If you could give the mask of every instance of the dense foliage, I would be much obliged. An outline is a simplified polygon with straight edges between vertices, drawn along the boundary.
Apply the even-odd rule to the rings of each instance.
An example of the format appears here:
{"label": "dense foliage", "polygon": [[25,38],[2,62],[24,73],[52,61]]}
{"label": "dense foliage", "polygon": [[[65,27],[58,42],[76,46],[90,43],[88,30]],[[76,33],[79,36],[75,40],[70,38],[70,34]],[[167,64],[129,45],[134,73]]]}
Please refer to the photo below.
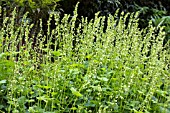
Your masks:
{"label": "dense foliage", "polygon": [[[106,16],[100,16],[97,12],[94,19],[89,21],[86,17],[82,17],[78,25],[77,29],[75,29],[77,17],[78,15],[76,9],[73,16],[66,14],[60,22],[60,15],[52,11],[47,21],[47,34],[43,34],[42,20],[40,19],[38,23],[40,27],[36,37],[37,41],[34,41],[34,35],[30,35],[34,25],[27,18],[27,14],[24,15],[19,26],[15,21],[17,14],[14,10],[11,17],[4,17],[2,27],[0,30],[0,66],[0,112],[26,113],[58,113],[69,112],[86,113],[90,112],[95,113],[111,113],[115,112],[120,113],[129,113],[133,112],[138,113],[151,113],[155,112],[162,113],[170,113],[170,70],[169,66],[170,60],[170,49],[164,49],[163,45],[163,41],[165,37],[165,32],[163,32],[163,27],[159,26],[157,28],[152,26],[152,22],[150,21],[149,26],[141,30],[138,26],[138,13],[131,14],[122,12],[121,11],[120,18],[117,18],[119,11],[115,12],[115,16],[109,15],[107,22],[107,27],[105,31],[103,30],[105,27],[104,23]],[[56,27],[51,29],[51,22],[54,18]],[[55,39],[53,43],[51,43],[51,39]],[[48,42],[44,46],[44,41]],[[55,49],[51,49],[52,44]],[[55,58],[52,63],[51,58]],[[9,59],[6,59],[7,55]]]}
{"label": "dense foliage", "polygon": [[[170,84],[169,80],[170,74],[170,41],[168,42],[170,38],[170,0],[93,0],[1,0],[0,3],[0,90],[0,112],[7,112],[22,113],[26,112],[30,113],[55,112],[78,112],[83,113],[87,112],[100,113],[109,112],[128,113],[132,112],[139,113],[147,112],[170,113]],[[80,2],[77,11],[73,11],[78,1]],[[133,14],[127,12],[138,12]]]}
{"label": "dense foliage", "polygon": [[[27,11],[30,12],[27,19],[31,22],[35,24],[34,29],[35,34],[40,31],[38,30],[39,26],[40,27],[38,22],[40,18],[42,19],[43,23],[43,30],[45,35],[47,33],[46,28],[47,30],[47,23],[46,23],[49,17],[50,12],[54,9],[56,12],[60,14],[60,21],[64,16],[64,14],[70,14],[73,16],[73,11],[75,6],[78,1],[80,2],[78,10],[78,16],[79,20],[78,19],[76,23],[77,23],[81,20],[81,16],[86,17],[90,20],[90,19],[94,18],[94,14],[100,11],[100,15],[104,16],[108,16],[109,14],[113,15],[118,8],[126,13],[129,12],[134,12],[139,11],[140,13],[139,18],[140,18],[139,22],[139,26],[140,28],[144,28],[148,26],[149,21],[152,20],[154,26],[165,26],[166,37],[164,41],[165,45],[170,38],[170,5],[169,7],[170,1],[168,0],[132,0],[81,0],[0,0],[0,5],[3,7],[1,8],[6,10],[1,13],[6,13],[7,16],[11,16],[11,12],[13,11],[14,7],[16,7],[17,11],[16,23],[20,24],[20,20],[21,21],[23,16]],[[0,26],[2,26],[3,17],[1,15],[0,18]],[[55,24],[51,24],[51,28],[55,28]],[[107,21],[107,17],[104,25],[106,26]],[[118,17],[120,16],[119,14]]]}

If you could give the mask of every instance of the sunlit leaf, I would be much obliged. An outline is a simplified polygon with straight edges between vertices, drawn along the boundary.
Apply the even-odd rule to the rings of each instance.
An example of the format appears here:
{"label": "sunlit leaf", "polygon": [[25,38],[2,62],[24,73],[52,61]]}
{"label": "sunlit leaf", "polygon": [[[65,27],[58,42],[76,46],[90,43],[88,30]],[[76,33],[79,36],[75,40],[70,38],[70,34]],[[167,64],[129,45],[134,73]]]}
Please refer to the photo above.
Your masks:
{"label": "sunlit leaf", "polygon": [[6,53],[1,53],[0,56],[1,59],[5,54]]}
{"label": "sunlit leaf", "polygon": [[5,84],[6,82],[6,80],[2,80],[1,79],[0,84]]}
{"label": "sunlit leaf", "polygon": [[78,97],[82,97],[83,95],[82,94],[72,87],[70,88],[72,89],[70,89],[74,95]]}
{"label": "sunlit leaf", "polygon": [[57,57],[61,55],[61,52],[59,51],[53,51],[52,54]]}
{"label": "sunlit leaf", "polygon": [[77,108],[76,107],[72,107],[71,110],[76,110]]}
{"label": "sunlit leaf", "polygon": [[108,81],[108,78],[104,77],[98,77],[99,80],[106,82]]}

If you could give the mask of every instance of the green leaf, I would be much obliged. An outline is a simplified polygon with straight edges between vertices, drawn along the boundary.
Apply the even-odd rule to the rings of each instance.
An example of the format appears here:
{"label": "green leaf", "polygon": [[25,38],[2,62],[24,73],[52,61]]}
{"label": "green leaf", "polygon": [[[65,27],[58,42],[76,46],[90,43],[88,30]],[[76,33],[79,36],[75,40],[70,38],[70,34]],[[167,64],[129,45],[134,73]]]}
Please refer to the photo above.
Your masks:
{"label": "green leaf", "polygon": [[94,90],[98,91],[102,91],[102,90],[101,86],[91,86]]}
{"label": "green leaf", "polygon": [[80,92],[76,91],[76,88],[75,90],[72,86],[71,89],[70,89],[74,95],[78,97],[82,97],[83,96]]}
{"label": "green leaf", "polygon": [[42,86],[42,88],[47,89],[51,89],[53,87],[49,86]]}
{"label": "green leaf", "polygon": [[4,108],[4,106],[2,105],[0,105],[0,109]]}
{"label": "green leaf", "polygon": [[95,107],[95,104],[91,103],[87,103],[83,106],[90,107]]}
{"label": "green leaf", "polygon": [[22,96],[17,99],[19,104],[21,105],[26,103],[26,97],[24,96]]}
{"label": "green leaf", "polygon": [[6,53],[1,53],[0,56],[0,58],[4,58],[3,57],[5,54]]}
{"label": "green leaf", "polygon": [[5,84],[6,82],[6,80],[2,80],[1,79],[0,84]]}
{"label": "green leaf", "polygon": [[53,51],[52,54],[57,57],[61,55],[61,52],[59,51]]}
{"label": "green leaf", "polygon": [[141,77],[142,81],[147,81],[149,79],[147,78],[142,78]]}
{"label": "green leaf", "polygon": [[159,112],[162,113],[170,113],[170,110],[164,107],[159,106],[161,107],[159,107]]}
{"label": "green leaf", "polygon": [[72,107],[71,110],[76,110],[77,108],[76,107]]}
{"label": "green leaf", "polygon": [[104,77],[100,77],[102,78],[99,78],[99,80],[106,82],[108,81],[108,78]]}
{"label": "green leaf", "polygon": [[119,79],[117,78],[112,78],[111,81],[117,81]]}

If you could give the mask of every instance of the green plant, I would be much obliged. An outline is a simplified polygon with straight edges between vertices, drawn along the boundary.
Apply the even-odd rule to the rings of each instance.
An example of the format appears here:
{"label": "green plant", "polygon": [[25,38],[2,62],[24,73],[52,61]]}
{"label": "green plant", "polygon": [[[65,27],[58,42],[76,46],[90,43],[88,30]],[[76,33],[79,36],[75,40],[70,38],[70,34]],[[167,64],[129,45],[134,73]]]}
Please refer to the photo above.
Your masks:
{"label": "green plant", "polygon": [[166,44],[170,38],[170,16],[160,16],[162,17],[158,16],[154,16],[153,18],[152,16],[152,20],[155,26],[159,27],[160,26],[164,26],[164,29],[166,33],[165,43],[164,41],[165,45]]}
{"label": "green plant", "polygon": [[[4,79],[7,81],[0,81],[8,87],[4,90],[7,92],[2,95],[8,100],[3,108],[4,112],[24,112],[35,113],[50,112],[54,113],[73,112],[85,113],[90,112],[94,113],[99,112],[110,112],[127,113],[134,112],[138,113],[143,112],[163,112],[168,113],[170,108],[169,103],[169,86],[169,74],[170,70],[167,66],[167,61],[169,61],[169,55],[168,50],[164,50],[163,45],[163,41],[165,34],[162,27],[159,26],[159,34],[154,33],[156,28],[152,26],[151,22],[147,28],[140,30],[138,27],[138,13],[129,14],[131,13],[124,14],[122,11],[119,21],[117,18],[118,10],[114,16],[109,15],[107,23],[107,29],[103,33],[105,17],[96,13],[95,18],[89,22],[87,18],[82,18],[76,30],[75,25],[78,14],[77,13],[77,6],[72,17],[66,14],[60,22],[59,15],[54,12],[51,13],[48,22],[47,36],[42,34],[42,22],[40,19],[40,31],[38,32],[36,45],[33,49],[32,45],[34,37],[30,37],[30,35],[33,24],[29,24],[27,19],[25,22],[26,15],[24,15],[20,26],[15,27],[15,10],[11,19],[7,17],[4,19],[3,26],[0,30],[1,44],[5,39],[5,45],[1,46],[1,51],[4,46],[4,51],[1,55],[9,55],[10,61],[14,64],[14,68],[8,67],[6,68],[14,70],[10,73],[12,74]],[[51,30],[50,27],[52,17],[54,18],[56,27]],[[52,45],[57,46],[58,49],[53,50],[49,48]],[[130,18],[126,27],[125,23],[129,16]],[[19,52],[18,61],[15,61],[16,56]],[[48,39],[46,45],[44,45],[44,39]],[[4,105],[4,101],[0,101],[0,105]],[[56,39],[55,42],[51,43],[51,39]],[[54,57],[54,62],[51,62],[51,57]],[[23,39],[25,43],[22,45]],[[73,40],[75,44],[73,47]]]}

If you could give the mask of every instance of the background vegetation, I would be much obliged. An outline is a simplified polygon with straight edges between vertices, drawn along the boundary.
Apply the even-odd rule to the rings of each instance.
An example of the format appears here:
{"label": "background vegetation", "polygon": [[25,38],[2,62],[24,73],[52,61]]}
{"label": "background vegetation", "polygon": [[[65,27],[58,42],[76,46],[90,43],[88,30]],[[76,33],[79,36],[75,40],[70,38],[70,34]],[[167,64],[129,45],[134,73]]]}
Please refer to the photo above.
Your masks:
{"label": "background vegetation", "polygon": [[[35,30],[33,31],[38,31],[39,26],[39,23],[37,23],[41,17],[43,21],[43,28],[45,35],[46,33],[47,26],[47,22],[50,13],[53,9],[55,5],[55,9],[56,13],[60,13],[60,18],[62,19],[64,15],[65,14],[69,14],[73,15],[73,11],[77,2],[79,1],[80,2],[78,10],[78,18],[81,19],[81,16],[88,17],[89,20],[93,18],[94,18],[94,14],[100,11],[100,15],[107,16],[111,13],[113,15],[118,8],[126,13],[129,12],[135,12],[139,11],[140,12],[139,19],[140,17],[139,23],[139,27],[141,28],[145,28],[148,24],[149,21],[152,20],[154,26],[165,26],[166,36],[166,38],[164,44],[170,39],[170,24],[169,26],[170,20],[170,5],[169,7],[170,1],[168,0],[132,0],[81,0],[31,0],[0,0],[0,4],[5,11],[3,10],[2,15],[4,12],[8,16],[10,16],[15,6],[17,9],[17,13],[16,22],[19,24],[23,16],[27,11],[29,12],[27,20],[28,18],[30,22],[35,24]],[[51,24],[51,28],[55,28],[55,24]],[[3,18],[1,15],[0,20],[2,24],[2,22]],[[107,20],[104,22],[107,23]]]}

